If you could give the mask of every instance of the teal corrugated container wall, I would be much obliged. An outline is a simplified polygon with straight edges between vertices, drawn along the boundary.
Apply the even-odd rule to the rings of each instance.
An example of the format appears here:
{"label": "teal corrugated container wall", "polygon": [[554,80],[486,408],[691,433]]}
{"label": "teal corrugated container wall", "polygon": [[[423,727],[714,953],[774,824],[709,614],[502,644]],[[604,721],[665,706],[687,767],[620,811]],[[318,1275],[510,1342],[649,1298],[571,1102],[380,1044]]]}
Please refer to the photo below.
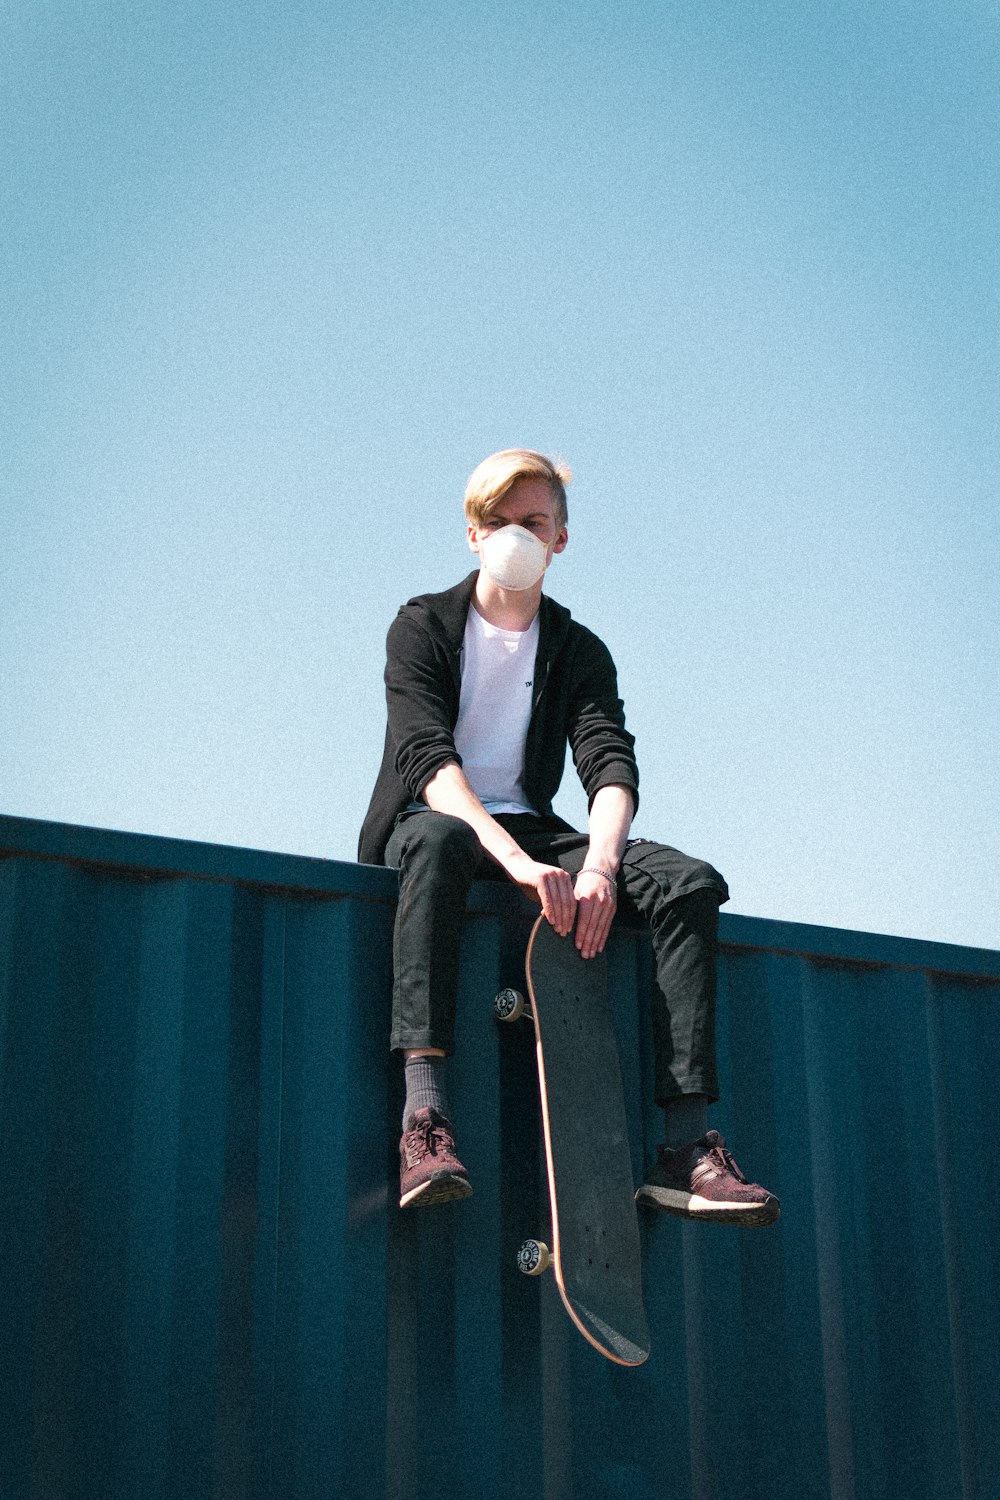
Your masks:
{"label": "teal corrugated container wall", "polygon": [[[0,817],[0,1497],[4,1500],[329,1500],[332,1496],[475,1500],[645,1500],[993,1500],[1000,1494],[999,1205],[992,1178],[999,1155],[1000,954],[724,915],[719,1028],[724,1100],[713,1119],[785,1205],[778,1227],[748,1234],[644,1218],[645,1285],[654,1354],[640,1371],[601,1360],[570,1328],[550,1283],[522,1279],[513,1262],[520,1239],[545,1227],[531,1035],[492,1022],[493,992],[519,975],[528,910],[513,888],[478,886],[464,930],[460,1051],[450,1090],[476,1192],[469,1202],[401,1216],[393,1201],[400,1081],[386,1059],[394,874],[356,866]],[[639,999],[651,972],[646,940],[627,930],[613,937],[610,962],[636,1173],[658,1137],[659,1118],[649,1101],[650,1041]]]}

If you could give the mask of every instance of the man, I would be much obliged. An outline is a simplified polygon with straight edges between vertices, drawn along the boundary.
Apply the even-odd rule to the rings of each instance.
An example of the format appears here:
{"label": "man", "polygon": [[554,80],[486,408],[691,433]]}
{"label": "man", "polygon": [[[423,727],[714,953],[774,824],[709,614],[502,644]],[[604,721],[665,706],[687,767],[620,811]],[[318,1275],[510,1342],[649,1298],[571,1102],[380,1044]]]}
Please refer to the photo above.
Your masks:
{"label": "man", "polygon": [[[537,899],[559,935],[571,933],[584,959],[603,951],[616,909],[647,920],[651,927],[657,979],[652,995],[656,1098],[665,1114],[666,1140],[637,1194],[638,1201],[678,1215],[748,1226],[772,1223],[781,1211],[777,1198],[742,1175],[718,1132],[707,1130],[706,1106],[717,1098],[714,1025],[718,906],[729,898],[725,881],[712,867],[661,844],[628,837],[638,802],[638,773],[611,657],[603,643],[542,591],[544,573],[567,544],[566,468],[531,450],[494,453],[471,474],[465,497],[468,542],[481,567],[450,591],[415,597],[402,607],[388,633],[386,676],[388,721],[383,760],[360,840],[359,860],[399,867],[400,893],[395,926],[392,1049],[405,1058],[406,1096],[401,1144],[400,1206],[423,1206],[472,1193],[446,1105],[445,1059],[453,1050],[459,938],[467,893],[473,878],[501,872]],[[588,834],[580,834],[551,812],[568,745],[589,800]]]}

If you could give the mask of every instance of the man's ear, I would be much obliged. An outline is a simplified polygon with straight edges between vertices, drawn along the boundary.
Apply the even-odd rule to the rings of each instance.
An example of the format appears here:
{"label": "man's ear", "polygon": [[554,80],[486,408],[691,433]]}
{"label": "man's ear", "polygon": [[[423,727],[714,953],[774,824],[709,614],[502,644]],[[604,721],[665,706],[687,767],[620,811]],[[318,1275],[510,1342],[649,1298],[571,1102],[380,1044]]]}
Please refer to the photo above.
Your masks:
{"label": "man's ear", "polygon": [[480,544],[476,539],[477,527],[469,522],[467,525],[467,537],[468,545],[471,551],[478,554],[480,550]]}
{"label": "man's ear", "polygon": [[568,543],[568,532],[565,526],[559,532],[553,545],[553,555],[564,551]]}

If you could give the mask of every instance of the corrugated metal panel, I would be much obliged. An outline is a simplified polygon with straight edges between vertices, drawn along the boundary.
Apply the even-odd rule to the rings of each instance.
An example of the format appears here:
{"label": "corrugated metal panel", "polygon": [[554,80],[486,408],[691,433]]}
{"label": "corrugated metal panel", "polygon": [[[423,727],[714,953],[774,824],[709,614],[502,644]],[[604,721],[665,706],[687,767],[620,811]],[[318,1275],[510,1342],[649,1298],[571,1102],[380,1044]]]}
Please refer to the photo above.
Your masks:
{"label": "corrugated metal panel", "polygon": [[[714,1117],[755,1175],[782,1193],[784,1216],[773,1230],[744,1233],[644,1218],[645,1283],[654,1354],[642,1370],[620,1370],[599,1358],[569,1327],[550,1284],[525,1281],[513,1266],[518,1243],[545,1225],[531,1035],[494,1025],[489,1007],[497,985],[518,976],[527,914],[513,889],[478,887],[463,938],[460,1062],[452,1066],[451,1095],[476,1193],[467,1203],[401,1216],[392,1205],[401,1081],[386,1059],[394,876],[361,867],[0,818],[0,1495],[3,1500],[198,1500],[207,1497],[295,1500],[374,1494],[420,1500],[674,1496],[681,1500],[991,1500],[1000,1493],[998,1204],[991,1180],[998,1153],[1000,954],[724,915],[720,1010],[723,1103]],[[651,1038],[637,998],[649,980],[649,945],[622,931],[610,956],[637,1175],[660,1130],[649,1096]]]}

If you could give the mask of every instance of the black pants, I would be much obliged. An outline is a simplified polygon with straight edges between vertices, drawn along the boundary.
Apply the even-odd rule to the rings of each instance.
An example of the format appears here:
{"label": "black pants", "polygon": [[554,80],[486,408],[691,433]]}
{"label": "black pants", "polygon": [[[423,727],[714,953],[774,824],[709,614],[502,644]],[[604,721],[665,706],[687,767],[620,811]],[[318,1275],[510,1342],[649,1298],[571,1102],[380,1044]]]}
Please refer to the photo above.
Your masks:
{"label": "black pants", "polygon": [[[724,878],[710,866],[659,843],[635,839],[625,851],[618,879],[618,913],[649,922],[653,944],[656,981],[651,998],[655,1059],[656,1099],[660,1104],[683,1094],[705,1094],[711,1101],[718,1098],[715,1058],[715,1014],[718,907],[729,898]],[[473,879],[503,874],[483,850],[473,830],[461,820],[429,810],[402,814],[387,845],[385,863],[400,867],[400,891],[394,935],[393,1051],[429,1047],[453,1052],[460,932],[468,891]],[[584,865],[589,839],[557,818],[502,814],[497,819],[534,860],[560,866],[575,876]]]}

